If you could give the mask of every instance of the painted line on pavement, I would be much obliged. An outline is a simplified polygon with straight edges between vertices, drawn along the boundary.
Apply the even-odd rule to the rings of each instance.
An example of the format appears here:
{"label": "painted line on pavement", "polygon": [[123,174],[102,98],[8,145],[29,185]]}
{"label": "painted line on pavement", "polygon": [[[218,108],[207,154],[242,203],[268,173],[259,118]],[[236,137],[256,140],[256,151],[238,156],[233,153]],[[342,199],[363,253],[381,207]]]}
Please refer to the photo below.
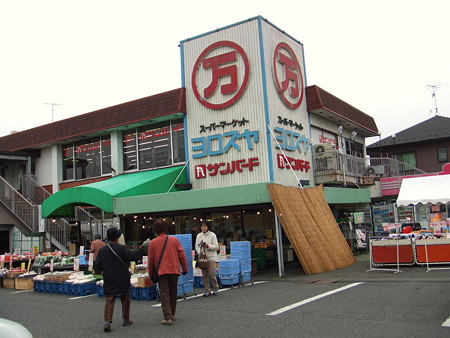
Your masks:
{"label": "painted line on pavement", "polygon": [[304,300],[284,307],[272,312],[265,314],[268,315],[273,316],[278,315],[298,307],[305,305],[309,303],[320,299],[346,290],[362,284],[363,284],[363,282],[359,282],[357,283],[349,284],[349,285],[330,291],[326,292],[310,298]]}
{"label": "painted line on pavement", "polygon": [[[179,299],[178,302],[182,301],[196,298],[201,297],[203,297],[203,293],[199,294],[198,294],[191,296],[189,296],[185,298]],[[256,281],[258,282],[253,282],[253,284],[247,284],[243,287],[246,287],[257,284],[265,283],[268,281]],[[231,289],[233,288],[221,288],[223,289],[219,289],[218,292],[222,292],[230,290],[233,290]],[[152,307],[159,307],[162,305],[159,303],[157,304],[152,305]],[[235,287],[234,289],[236,289],[240,287]]]}
{"label": "painted line on pavement", "polygon": [[75,300],[89,297],[96,296],[98,295],[96,294],[93,294],[89,295],[81,296],[69,298],[71,300]]}
{"label": "painted line on pavement", "polygon": [[30,290],[24,290],[12,292],[9,293],[13,294],[21,293],[28,292],[34,292],[34,290],[32,289]]}
{"label": "painted line on pavement", "polygon": [[442,325],[444,327],[450,327],[450,317],[445,321],[444,322]]}

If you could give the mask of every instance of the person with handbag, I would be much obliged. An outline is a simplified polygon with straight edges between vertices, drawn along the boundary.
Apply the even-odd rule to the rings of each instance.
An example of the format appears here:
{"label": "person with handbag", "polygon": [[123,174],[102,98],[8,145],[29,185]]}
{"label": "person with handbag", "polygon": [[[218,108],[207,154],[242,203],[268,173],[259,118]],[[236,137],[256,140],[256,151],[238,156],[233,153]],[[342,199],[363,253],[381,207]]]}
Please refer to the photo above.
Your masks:
{"label": "person with handbag", "polygon": [[[217,252],[219,248],[217,238],[214,232],[210,231],[210,227],[209,223],[205,221],[201,223],[201,232],[197,235],[196,242],[196,250],[200,260],[202,254],[206,254],[206,265],[202,269],[202,276],[205,289],[205,293],[202,295],[205,297],[218,294],[218,288],[219,290],[218,282],[216,276],[216,266],[218,261]],[[213,288],[211,291],[211,284],[212,283]]]}
{"label": "person with handbag", "polygon": [[104,318],[104,332],[110,332],[112,323],[115,301],[116,297],[120,297],[122,306],[122,310],[123,326],[128,326],[134,323],[130,318],[130,280],[131,278],[129,268],[130,264],[130,260],[138,260],[142,254],[137,253],[130,250],[126,247],[118,243],[120,237],[123,233],[117,228],[111,228],[107,230],[107,236],[108,244],[102,247],[99,251],[95,261],[95,271],[100,272],[103,276],[105,297]]}
{"label": "person with handbag", "polygon": [[149,276],[152,276],[152,280],[156,281],[158,278],[161,306],[164,318],[161,324],[166,325],[172,325],[175,318],[176,309],[178,294],[178,279],[181,274],[185,275],[188,271],[188,267],[186,255],[182,246],[178,239],[172,236],[168,236],[167,232],[169,227],[168,223],[162,219],[157,219],[153,225],[153,229],[157,237],[150,241],[148,256],[148,270]]}

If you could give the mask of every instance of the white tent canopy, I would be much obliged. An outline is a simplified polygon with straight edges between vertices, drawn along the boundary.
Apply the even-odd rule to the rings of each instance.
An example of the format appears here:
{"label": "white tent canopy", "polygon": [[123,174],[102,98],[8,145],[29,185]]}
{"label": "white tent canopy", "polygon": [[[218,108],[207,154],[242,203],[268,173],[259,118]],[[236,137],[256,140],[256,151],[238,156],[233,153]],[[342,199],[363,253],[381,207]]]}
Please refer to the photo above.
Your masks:
{"label": "white tent canopy", "polygon": [[421,204],[440,204],[438,203],[446,204],[450,202],[450,175],[438,175],[436,176],[431,176],[412,178],[403,179],[397,201],[397,206],[403,206]]}

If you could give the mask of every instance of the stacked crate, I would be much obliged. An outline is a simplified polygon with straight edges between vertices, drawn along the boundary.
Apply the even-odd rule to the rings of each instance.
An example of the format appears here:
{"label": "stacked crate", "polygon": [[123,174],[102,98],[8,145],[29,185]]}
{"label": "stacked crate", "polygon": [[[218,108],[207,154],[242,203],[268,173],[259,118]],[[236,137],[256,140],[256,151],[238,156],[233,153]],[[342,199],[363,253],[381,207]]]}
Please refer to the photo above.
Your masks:
{"label": "stacked crate", "polygon": [[251,253],[251,241],[232,241],[230,244],[230,253],[232,259],[238,259],[240,263],[240,274],[242,283],[246,282],[250,282],[252,279]]}
{"label": "stacked crate", "polygon": [[194,292],[194,278],[193,273],[192,250],[192,234],[177,234],[172,236],[176,237],[179,240],[185,252],[186,258],[187,259],[188,273],[179,277],[178,284],[178,296],[185,295],[190,292]]}
{"label": "stacked crate", "polygon": [[239,259],[228,259],[220,262],[220,280],[222,285],[230,285],[239,284],[240,282],[240,263]]}

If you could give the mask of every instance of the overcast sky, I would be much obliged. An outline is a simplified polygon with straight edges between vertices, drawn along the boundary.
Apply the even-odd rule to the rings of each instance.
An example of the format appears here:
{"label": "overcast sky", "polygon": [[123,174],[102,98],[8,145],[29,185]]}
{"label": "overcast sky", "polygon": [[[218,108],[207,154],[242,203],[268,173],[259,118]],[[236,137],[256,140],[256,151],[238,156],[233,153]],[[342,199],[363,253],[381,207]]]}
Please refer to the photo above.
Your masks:
{"label": "overcast sky", "polygon": [[[0,0],[0,32],[1,39],[0,70],[0,90],[1,136],[49,123],[55,121],[181,87],[181,75],[179,41],[259,15],[260,15],[304,44],[307,85],[317,85],[374,118],[382,138],[421,122],[435,115],[435,105],[429,85],[437,85],[437,107],[441,116],[450,117],[450,2],[446,0],[380,0],[376,1],[316,0],[275,1],[229,0],[223,2],[187,0],[157,1],[139,1],[91,0],[63,1],[30,0],[14,1]],[[377,141],[369,138],[367,144]]]}

